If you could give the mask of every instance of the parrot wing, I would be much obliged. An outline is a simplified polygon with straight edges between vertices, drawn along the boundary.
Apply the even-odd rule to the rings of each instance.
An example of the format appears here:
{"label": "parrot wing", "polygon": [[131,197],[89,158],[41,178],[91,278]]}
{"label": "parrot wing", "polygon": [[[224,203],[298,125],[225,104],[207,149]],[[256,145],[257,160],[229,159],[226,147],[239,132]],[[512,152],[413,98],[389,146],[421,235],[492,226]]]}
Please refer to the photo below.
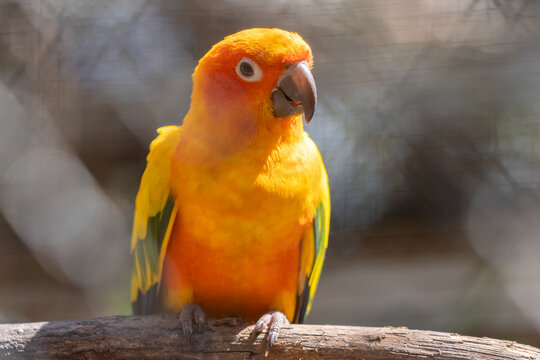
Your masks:
{"label": "parrot wing", "polygon": [[321,164],[325,181],[322,187],[322,197],[321,201],[317,207],[312,227],[306,233],[303,238],[301,243],[300,262],[296,308],[294,319],[294,323],[302,323],[307,315],[310,311],[313,299],[321,272],[327,247],[328,241],[330,221],[330,198],[327,175],[321,157]]}
{"label": "parrot wing", "polygon": [[180,138],[180,126],[168,126],[158,129],[159,136],[150,144],[150,152],[147,158],[147,165],[141,180],[139,190],[137,195],[131,246],[131,301],[134,314],[148,314],[156,311],[157,301],[165,253],[178,207],[170,191],[169,181],[171,160]]}

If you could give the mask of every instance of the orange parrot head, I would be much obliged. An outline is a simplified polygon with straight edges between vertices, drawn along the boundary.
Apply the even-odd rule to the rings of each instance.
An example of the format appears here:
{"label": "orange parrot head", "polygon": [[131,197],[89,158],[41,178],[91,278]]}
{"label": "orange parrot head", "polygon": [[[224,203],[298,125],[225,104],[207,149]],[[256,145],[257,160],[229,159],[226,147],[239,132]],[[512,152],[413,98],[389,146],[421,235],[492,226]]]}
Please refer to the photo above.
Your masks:
{"label": "orange parrot head", "polygon": [[278,29],[255,28],[244,30],[229,36],[215,45],[211,49],[199,62],[193,75],[192,110],[195,114],[184,121],[207,119],[208,125],[221,134],[234,135],[238,141],[240,136],[253,136],[263,129],[281,128],[302,127],[301,114],[304,113],[306,124],[310,121],[313,115],[316,103],[316,89],[314,80],[310,70],[313,64],[312,52],[308,44],[297,34]]}

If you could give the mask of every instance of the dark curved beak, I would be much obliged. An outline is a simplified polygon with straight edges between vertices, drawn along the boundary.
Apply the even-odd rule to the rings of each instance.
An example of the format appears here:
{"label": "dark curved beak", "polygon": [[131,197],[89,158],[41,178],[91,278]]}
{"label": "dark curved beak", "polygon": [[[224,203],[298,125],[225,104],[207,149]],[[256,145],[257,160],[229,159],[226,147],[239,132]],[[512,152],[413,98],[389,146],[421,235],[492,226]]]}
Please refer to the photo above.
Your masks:
{"label": "dark curved beak", "polygon": [[306,125],[310,122],[314,113],[317,100],[315,81],[309,69],[307,62],[304,61],[287,67],[285,72],[279,79],[277,83],[277,88],[273,90],[272,95],[274,116],[277,118],[292,116],[303,112]]}

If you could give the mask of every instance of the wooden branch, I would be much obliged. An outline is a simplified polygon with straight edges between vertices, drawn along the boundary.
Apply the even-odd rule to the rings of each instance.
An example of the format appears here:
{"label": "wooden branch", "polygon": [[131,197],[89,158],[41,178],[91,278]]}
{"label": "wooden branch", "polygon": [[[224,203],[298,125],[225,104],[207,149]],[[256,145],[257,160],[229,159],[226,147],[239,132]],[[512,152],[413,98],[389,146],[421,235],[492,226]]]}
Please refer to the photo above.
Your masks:
{"label": "wooden branch", "polygon": [[[106,317],[89,320],[14,324],[0,325],[0,358],[8,357],[29,359],[263,359],[265,347],[262,334],[254,341],[248,337],[253,327],[234,319],[228,319],[211,322],[203,332],[194,334],[189,338],[181,335],[178,317],[167,315],[128,317]],[[293,325],[283,329],[268,358],[275,359],[416,359],[456,359],[525,360],[540,359],[540,349],[512,342],[487,338],[479,338],[432,331],[413,330],[389,327],[381,328],[309,325]]]}

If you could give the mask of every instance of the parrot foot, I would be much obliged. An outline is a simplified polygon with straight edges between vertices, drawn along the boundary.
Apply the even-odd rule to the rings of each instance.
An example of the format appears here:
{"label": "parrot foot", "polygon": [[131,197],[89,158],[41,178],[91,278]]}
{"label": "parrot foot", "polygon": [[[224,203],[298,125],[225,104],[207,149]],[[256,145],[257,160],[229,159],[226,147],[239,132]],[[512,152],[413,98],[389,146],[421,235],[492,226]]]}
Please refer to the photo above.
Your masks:
{"label": "parrot foot", "polygon": [[262,332],[265,327],[268,327],[268,331],[267,335],[268,343],[267,348],[265,352],[265,357],[267,357],[269,353],[272,346],[278,338],[280,329],[284,325],[289,325],[290,323],[286,316],[281,312],[277,311],[273,311],[265,314],[258,320],[252,333],[252,336],[255,337]]}
{"label": "parrot foot", "polygon": [[182,310],[180,314],[180,319],[182,330],[184,335],[191,335],[193,332],[193,327],[195,323],[198,327],[198,331],[201,331],[203,326],[206,322],[207,316],[203,309],[199,305],[191,303],[185,306]]}

